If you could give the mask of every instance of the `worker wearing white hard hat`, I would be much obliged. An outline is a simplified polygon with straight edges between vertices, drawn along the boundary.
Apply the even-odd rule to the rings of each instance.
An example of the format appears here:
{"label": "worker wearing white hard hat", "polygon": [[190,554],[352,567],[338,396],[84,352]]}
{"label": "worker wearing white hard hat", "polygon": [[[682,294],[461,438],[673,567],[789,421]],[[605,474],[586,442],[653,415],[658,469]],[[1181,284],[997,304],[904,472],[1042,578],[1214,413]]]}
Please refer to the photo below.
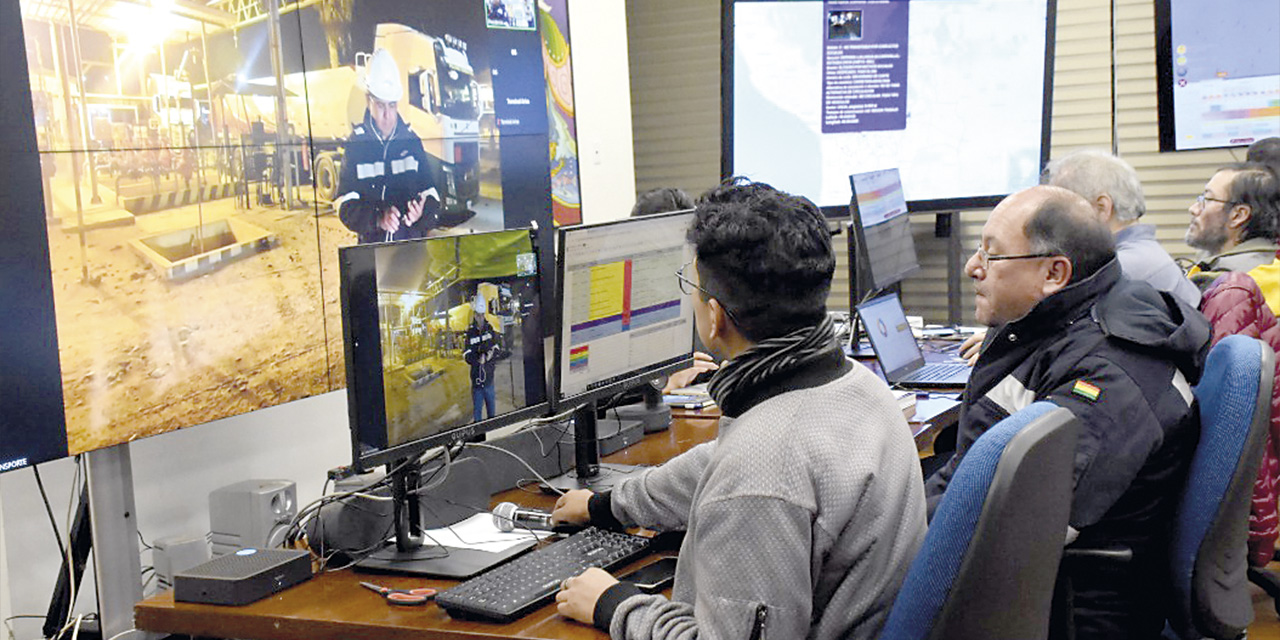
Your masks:
{"label": "worker wearing white hard hat", "polygon": [[397,108],[404,91],[398,65],[389,50],[379,49],[372,55],[361,79],[367,96],[367,107],[363,122],[353,125],[353,132],[346,144],[339,183],[339,196],[333,203],[346,227],[358,234],[360,242],[380,242],[424,237],[434,227],[440,199],[433,177],[432,164],[415,132],[400,118]]}

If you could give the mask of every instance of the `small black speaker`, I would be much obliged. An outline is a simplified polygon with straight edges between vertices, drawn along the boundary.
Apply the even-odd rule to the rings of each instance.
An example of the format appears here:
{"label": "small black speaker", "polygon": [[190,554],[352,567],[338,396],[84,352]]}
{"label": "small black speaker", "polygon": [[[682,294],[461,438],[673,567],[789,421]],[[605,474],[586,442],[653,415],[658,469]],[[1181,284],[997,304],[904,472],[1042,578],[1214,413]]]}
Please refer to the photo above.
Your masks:
{"label": "small black speaker", "polygon": [[174,575],[174,599],[178,602],[227,605],[245,605],[305,581],[313,577],[309,552],[302,550],[245,548]]}

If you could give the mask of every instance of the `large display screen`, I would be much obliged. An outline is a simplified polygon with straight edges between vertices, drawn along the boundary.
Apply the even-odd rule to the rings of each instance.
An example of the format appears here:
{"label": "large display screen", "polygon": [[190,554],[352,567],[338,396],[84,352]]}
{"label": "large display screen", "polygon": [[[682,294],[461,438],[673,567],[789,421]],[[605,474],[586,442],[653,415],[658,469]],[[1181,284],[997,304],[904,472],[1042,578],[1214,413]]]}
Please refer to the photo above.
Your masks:
{"label": "large display screen", "polygon": [[1280,4],[1274,0],[1224,0],[1208,3],[1192,0],[1159,0],[1155,2],[1160,151],[1177,151],[1242,146],[1267,137],[1280,136]]}
{"label": "large display screen", "polygon": [[682,292],[675,273],[693,260],[693,248],[684,240],[694,214],[690,211],[563,229],[559,244],[560,321],[557,342],[557,401],[595,397],[638,379],[662,374],[665,367],[687,361],[692,354],[694,328],[692,302]]}
{"label": "large display screen", "polygon": [[[33,380],[58,382],[24,392],[24,402],[62,398],[61,420],[41,419],[36,431],[19,418],[24,406],[9,406],[0,421],[0,467],[15,468],[343,388],[345,377],[339,302],[338,249],[358,242],[578,223],[577,166],[565,0],[367,0],[72,3],[68,0],[21,0],[21,39],[25,42],[27,69],[5,70],[9,89],[28,87],[33,139],[12,150],[40,173],[22,187],[44,196],[43,206],[8,212],[32,223],[9,226],[21,246],[48,246],[48,265],[35,260],[3,264],[6,277],[49,284],[38,312],[0,319],[0,332],[32,336],[25,346]],[[374,119],[375,96],[391,106],[385,128]],[[55,325],[42,334],[36,325],[51,319]]]}
{"label": "large display screen", "polygon": [[547,407],[538,252],[528,229],[496,232],[342,248],[341,255],[343,318],[348,360],[348,402],[357,462],[363,469],[422,449],[451,432],[460,439]]}
{"label": "large display screen", "polygon": [[724,70],[724,174],[748,177],[809,198],[835,216],[843,217],[848,198],[847,176],[888,166],[899,166],[912,211],[990,206],[1009,193],[1036,184],[1048,156],[1055,0],[878,1],[874,0],[725,0],[725,38],[732,45]]}

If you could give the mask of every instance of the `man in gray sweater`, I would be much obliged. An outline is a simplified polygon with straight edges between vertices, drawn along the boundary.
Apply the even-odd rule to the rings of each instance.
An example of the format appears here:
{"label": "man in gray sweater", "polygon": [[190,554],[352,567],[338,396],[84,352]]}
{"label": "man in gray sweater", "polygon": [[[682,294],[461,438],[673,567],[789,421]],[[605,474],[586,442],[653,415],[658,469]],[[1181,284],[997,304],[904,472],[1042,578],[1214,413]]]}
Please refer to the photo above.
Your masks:
{"label": "man in gray sweater", "polygon": [[609,631],[614,639],[753,638],[876,638],[927,528],[921,474],[910,431],[888,387],[864,367],[845,358],[824,308],[835,263],[825,221],[811,201],[738,179],[702,195],[689,234],[697,259],[677,274],[686,293],[692,295],[697,329],[704,345],[726,360],[710,382],[710,392],[722,409],[717,438],[622,483],[611,493],[569,492],[558,501],[553,517],[559,522],[685,531],[671,599],[643,593],[595,568],[567,580],[557,598],[560,613]]}

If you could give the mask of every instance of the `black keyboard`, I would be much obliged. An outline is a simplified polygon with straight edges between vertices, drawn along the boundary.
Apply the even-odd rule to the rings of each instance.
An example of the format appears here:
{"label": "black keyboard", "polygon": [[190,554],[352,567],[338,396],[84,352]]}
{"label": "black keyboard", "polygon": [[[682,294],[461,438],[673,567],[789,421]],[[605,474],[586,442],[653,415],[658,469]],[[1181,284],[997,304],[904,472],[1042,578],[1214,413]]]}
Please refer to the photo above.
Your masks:
{"label": "black keyboard", "polygon": [[904,381],[915,382],[928,382],[949,380],[957,376],[970,367],[967,363],[934,363],[921,368],[904,378]]}
{"label": "black keyboard", "polygon": [[591,567],[607,569],[620,565],[646,552],[650,539],[588,527],[562,540],[540,548],[439,593],[434,600],[451,616],[459,618],[479,618],[502,622],[512,621],[551,601],[564,579],[574,576]]}

